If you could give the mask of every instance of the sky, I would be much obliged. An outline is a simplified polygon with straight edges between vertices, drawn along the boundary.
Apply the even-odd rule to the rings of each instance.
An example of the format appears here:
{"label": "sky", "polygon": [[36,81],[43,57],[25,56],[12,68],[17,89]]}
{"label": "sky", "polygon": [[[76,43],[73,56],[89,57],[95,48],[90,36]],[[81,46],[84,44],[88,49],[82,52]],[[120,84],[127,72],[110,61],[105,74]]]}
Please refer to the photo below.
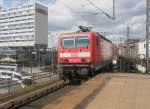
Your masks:
{"label": "sky", "polygon": [[[93,27],[93,30],[99,32],[105,33],[104,35],[108,38],[113,41],[117,41],[121,40],[126,39],[126,35],[127,27],[128,25],[130,28],[130,38],[140,38],[144,39],[145,37],[145,21],[146,17],[145,13],[146,4],[146,0],[114,0],[117,2],[115,3],[116,7],[115,11],[116,19],[114,20],[110,19],[102,13],[99,9],[95,8],[92,4],[90,4],[89,0],[36,0],[36,1],[40,2],[48,7],[48,12],[49,16],[48,20],[49,26],[49,31],[52,32],[56,33],[65,32],[76,31],[78,30],[77,26],[83,25]],[[99,8],[101,9],[108,14],[112,16],[113,5],[113,1],[111,0],[90,0],[93,3]],[[22,2],[26,3],[29,2],[33,2],[33,0],[0,0],[0,5],[4,7],[11,7],[24,4]]]}

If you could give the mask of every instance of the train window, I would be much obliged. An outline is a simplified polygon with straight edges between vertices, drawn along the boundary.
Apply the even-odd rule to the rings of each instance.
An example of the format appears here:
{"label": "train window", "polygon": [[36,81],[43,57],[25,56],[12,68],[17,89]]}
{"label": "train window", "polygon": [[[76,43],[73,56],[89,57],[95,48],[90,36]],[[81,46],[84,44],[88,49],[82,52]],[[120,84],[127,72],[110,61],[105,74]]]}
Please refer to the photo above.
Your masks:
{"label": "train window", "polygon": [[62,47],[73,47],[74,45],[74,38],[72,37],[66,37],[68,38],[63,38],[62,41]]}
{"label": "train window", "polygon": [[87,36],[83,36],[81,37],[77,37],[75,43],[77,47],[88,47],[89,43],[89,37]]}

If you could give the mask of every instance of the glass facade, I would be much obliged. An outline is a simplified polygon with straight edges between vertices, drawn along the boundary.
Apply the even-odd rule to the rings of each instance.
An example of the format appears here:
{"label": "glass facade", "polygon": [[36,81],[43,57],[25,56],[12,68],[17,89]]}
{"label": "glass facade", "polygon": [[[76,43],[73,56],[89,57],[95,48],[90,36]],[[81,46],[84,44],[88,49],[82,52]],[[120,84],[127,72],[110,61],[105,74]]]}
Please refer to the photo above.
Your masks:
{"label": "glass facade", "polygon": [[[19,6],[14,8],[8,9],[0,9],[0,61],[5,59],[10,58],[16,60],[16,62],[19,62],[28,61],[32,59],[35,63],[36,61],[39,63],[41,62],[40,58],[44,57],[44,51],[47,46],[47,42],[48,24],[48,8],[45,6],[38,3],[34,3],[32,4],[28,4],[24,6]],[[38,51],[41,49],[43,49],[43,51]]]}
{"label": "glass facade", "polygon": [[24,46],[31,45],[31,43],[34,43],[35,31],[34,27],[35,25],[35,5],[28,5],[24,6],[15,8],[7,9],[1,9],[0,12],[0,46],[15,46],[18,42],[18,46]]}

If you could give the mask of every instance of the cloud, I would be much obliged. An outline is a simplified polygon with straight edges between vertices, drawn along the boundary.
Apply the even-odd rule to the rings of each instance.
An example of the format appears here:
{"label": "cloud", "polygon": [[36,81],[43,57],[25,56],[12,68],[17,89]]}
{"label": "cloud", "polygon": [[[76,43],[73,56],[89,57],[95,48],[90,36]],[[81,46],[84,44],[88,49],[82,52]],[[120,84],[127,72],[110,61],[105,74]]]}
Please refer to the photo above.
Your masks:
{"label": "cloud", "polygon": [[4,7],[4,1],[2,0],[0,0],[0,7]]}
{"label": "cloud", "polygon": [[4,0],[0,0],[0,5],[4,4],[3,1]]}
{"label": "cloud", "polygon": [[[93,27],[93,30],[101,32],[107,32],[107,37],[111,39],[118,38],[125,38],[126,36],[126,30],[127,26],[130,26],[131,32],[130,31],[131,38],[135,38],[144,37],[145,35],[145,20],[146,16],[145,13],[146,4],[145,0],[115,0],[116,2],[116,19],[114,20],[109,19],[108,17],[103,14],[101,14],[101,11],[93,6],[88,0],[39,0],[38,1],[43,3],[47,5],[49,8],[49,31],[54,32],[72,31],[76,31],[77,30],[77,26],[82,25],[90,26]],[[112,1],[114,0],[89,0],[93,3],[98,7],[102,9],[109,14],[112,15]],[[3,4],[3,0],[0,0],[0,4]],[[20,5],[22,0],[18,0],[16,1],[20,3]],[[34,0],[30,0],[28,1],[32,1]]]}
{"label": "cloud", "polygon": [[[131,30],[131,37],[135,38],[136,37],[144,37],[145,33],[145,1],[137,0],[116,0],[116,20],[113,21],[109,19],[103,14],[93,14],[96,13],[100,13],[100,10],[97,9],[86,0],[57,0],[55,4],[52,4],[48,5],[49,9],[49,31],[65,31],[70,30],[74,31],[75,28],[79,25],[85,25],[94,27],[94,30],[98,31],[102,31],[114,34],[119,37],[125,37],[126,35],[126,29],[128,25],[130,26]],[[112,15],[112,2],[109,1],[111,0],[89,0],[96,4],[96,6],[102,9],[106,12]]]}
{"label": "cloud", "polygon": [[[82,25],[86,25],[93,26],[92,23],[91,19],[93,19],[90,16],[92,12],[97,13],[101,13],[91,5],[86,1],[88,0],[75,0],[77,1],[71,0],[60,0],[55,3],[57,4],[50,4],[49,7],[49,29],[56,30],[56,31],[63,30],[64,27],[64,30],[69,29],[71,29],[75,27],[76,26]],[[86,14],[87,12],[87,16]],[[54,29],[53,27],[54,25]]]}

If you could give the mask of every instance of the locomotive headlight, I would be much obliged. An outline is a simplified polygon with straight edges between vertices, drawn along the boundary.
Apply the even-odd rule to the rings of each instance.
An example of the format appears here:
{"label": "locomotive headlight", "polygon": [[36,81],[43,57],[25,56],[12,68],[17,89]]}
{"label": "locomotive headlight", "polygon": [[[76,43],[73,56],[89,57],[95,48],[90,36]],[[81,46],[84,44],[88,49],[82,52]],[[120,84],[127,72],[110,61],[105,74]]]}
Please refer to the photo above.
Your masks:
{"label": "locomotive headlight", "polygon": [[86,62],[86,61],[83,57],[81,60],[82,62]]}
{"label": "locomotive headlight", "polygon": [[81,62],[90,62],[90,59],[88,58],[83,58],[82,57]]}
{"label": "locomotive headlight", "polygon": [[69,61],[70,60],[66,59],[63,61],[68,63]]}
{"label": "locomotive headlight", "polygon": [[68,63],[70,61],[67,59],[61,58],[60,61],[62,63]]}

